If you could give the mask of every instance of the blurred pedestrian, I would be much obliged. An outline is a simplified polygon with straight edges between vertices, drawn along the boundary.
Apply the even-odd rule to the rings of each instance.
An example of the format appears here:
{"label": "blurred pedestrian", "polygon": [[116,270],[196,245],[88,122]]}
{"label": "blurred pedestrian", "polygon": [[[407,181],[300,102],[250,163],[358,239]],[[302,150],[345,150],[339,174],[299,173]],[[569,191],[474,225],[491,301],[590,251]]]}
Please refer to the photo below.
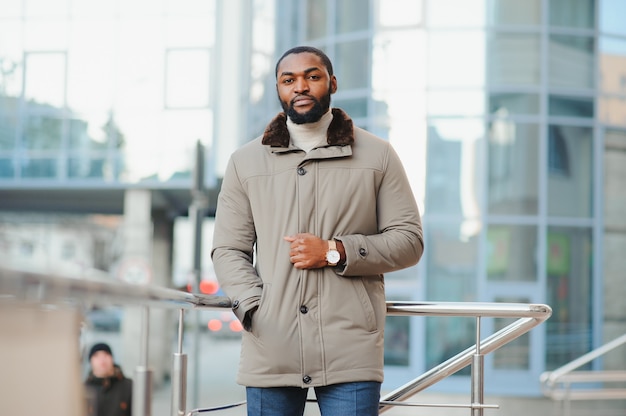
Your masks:
{"label": "blurred pedestrian", "polygon": [[120,366],[115,364],[111,348],[107,343],[98,343],[93,345],[89,353],[90,371],[85,381],[85,385],[87,392],[87,398],[88,416],[130,416],[132,413],[132,380],[128,378],[124,375]]}
{"label": "blurred pedestrian", "polygon": [[212,257],[217,276],[244,328],[237,382],[246,386],[248,416],[297,416],[303,414],[309,388],[314,388],[321,415],[362,416],[378,415],[381,384],[383,380],[383,338],[386,313],[384,274],[416,265],[423,251],[421,219],[411,187],[400,160],[390,143],[356,126],[345,111],[330,106],[331,96],[336,92],[338,83],[329,59],[320,49],[304,46],[286,51],[276,65],[277,93],[283,109],[268,125],[263,135],[241,147],[231,156],[219,195],[215,223]]}

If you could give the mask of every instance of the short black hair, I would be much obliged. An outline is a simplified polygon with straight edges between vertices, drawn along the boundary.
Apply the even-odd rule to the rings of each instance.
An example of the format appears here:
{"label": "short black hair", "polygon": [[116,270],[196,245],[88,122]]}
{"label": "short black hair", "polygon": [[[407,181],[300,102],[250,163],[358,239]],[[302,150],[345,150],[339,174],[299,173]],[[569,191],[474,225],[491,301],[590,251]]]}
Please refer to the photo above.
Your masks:
{"label": "short black hair", "polygon": [[278,60],[276,64],[275,71],[275,76],[278,77],[278,68],[283,59],[287,56],[292,54],[307,53],[311,53],[317,55],[322,61],[324,65],[327,69],[330,76],[334,75],[333,74],[333,67],[330,59],[324,52],[317,48],[309,46],[298,46],[290,49],[285,52]]}

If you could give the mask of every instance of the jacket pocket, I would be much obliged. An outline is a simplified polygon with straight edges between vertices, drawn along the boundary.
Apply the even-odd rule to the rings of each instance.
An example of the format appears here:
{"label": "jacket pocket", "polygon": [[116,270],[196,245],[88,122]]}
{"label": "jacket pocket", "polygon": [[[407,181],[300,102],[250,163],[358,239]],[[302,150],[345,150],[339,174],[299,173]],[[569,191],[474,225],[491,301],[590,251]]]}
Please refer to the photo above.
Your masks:
{"label": "jacket pocket", "polygon": [[271,284],[267,283],[263,283],[263,286],[261,296],[258,307],[256,311],[252,316],[250,333],[256,338],[258,338],[259,330],[258,325],[263,323],[263,319],[258,319],[261,314],[265,315],[267,313],[266,308],[267,300],[269,295]]}
{"label": "jacket pocket", "polygon": [[351,281],[362,308],[363,317],[365,321],[366,330],[370,332],[374,332],[379,329],[377,323],[375,310],[371,300],[364,283],[363,278],[352,278]]}

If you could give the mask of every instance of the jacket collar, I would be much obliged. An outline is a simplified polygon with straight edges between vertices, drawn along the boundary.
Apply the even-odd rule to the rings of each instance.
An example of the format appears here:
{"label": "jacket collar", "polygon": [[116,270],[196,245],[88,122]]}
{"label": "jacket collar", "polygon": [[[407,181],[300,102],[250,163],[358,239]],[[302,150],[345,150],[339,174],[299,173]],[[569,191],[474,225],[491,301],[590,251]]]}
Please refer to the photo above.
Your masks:
{"label": "jacket collar", "polygon": [[[342,110],[338,108],[332,108],[333,119],[328,127],[327,136],[327,141],[329,145],[350,145],[354,143],[354,136],[353,123],[349,116]],[[262,142],[263,145],[268,145],[272,147],[289,147],[290,138],[286,123],[287,117],[285,113],[281,112],[268,124],[263,135]]]}
{"label": "jacket collar", "polygon": [[97,385],[101,385],[105,388],[107,388],[113,383],[119,380],[124,380],[125,376],[120,366],[114,363],[114,371],[113,375],[104,378],[96,377],[90,369],[90,371],[86,380],[87,384]]}

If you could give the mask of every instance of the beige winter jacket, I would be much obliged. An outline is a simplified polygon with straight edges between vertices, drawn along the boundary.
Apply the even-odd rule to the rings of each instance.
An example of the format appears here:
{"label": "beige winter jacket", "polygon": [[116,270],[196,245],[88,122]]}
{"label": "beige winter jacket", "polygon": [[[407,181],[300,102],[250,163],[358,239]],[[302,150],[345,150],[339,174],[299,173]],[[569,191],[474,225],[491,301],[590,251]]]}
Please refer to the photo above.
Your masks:
{"label": "beige winter jacket", "polygon": [[[243,333],[238,384],[260,387],[287,386],[309,387],[355,381],[383,381],[383,335],[386,312],[383,274],[417,264],[424,250],[420,215],[401,162],[389,143],[353,125],[349,117],[340,109],[333,109],[333,119],[328,129],[328,145],[314,149],[307,154],[290,143],[285,114],[281,113],[269,124],[263,136],[248,143],[233,153],[229,162],[218,199],[212,254],[215,271],[222,288],[232,301],[235,314],[242,322],[246,312],[257,306],[250,330]],[[347,259],[344,267],[301,270],[294,268],[289,259],[289,244],[282,237],[303,232],[312,233],[324,239],[337,239],[343,242]]]}

